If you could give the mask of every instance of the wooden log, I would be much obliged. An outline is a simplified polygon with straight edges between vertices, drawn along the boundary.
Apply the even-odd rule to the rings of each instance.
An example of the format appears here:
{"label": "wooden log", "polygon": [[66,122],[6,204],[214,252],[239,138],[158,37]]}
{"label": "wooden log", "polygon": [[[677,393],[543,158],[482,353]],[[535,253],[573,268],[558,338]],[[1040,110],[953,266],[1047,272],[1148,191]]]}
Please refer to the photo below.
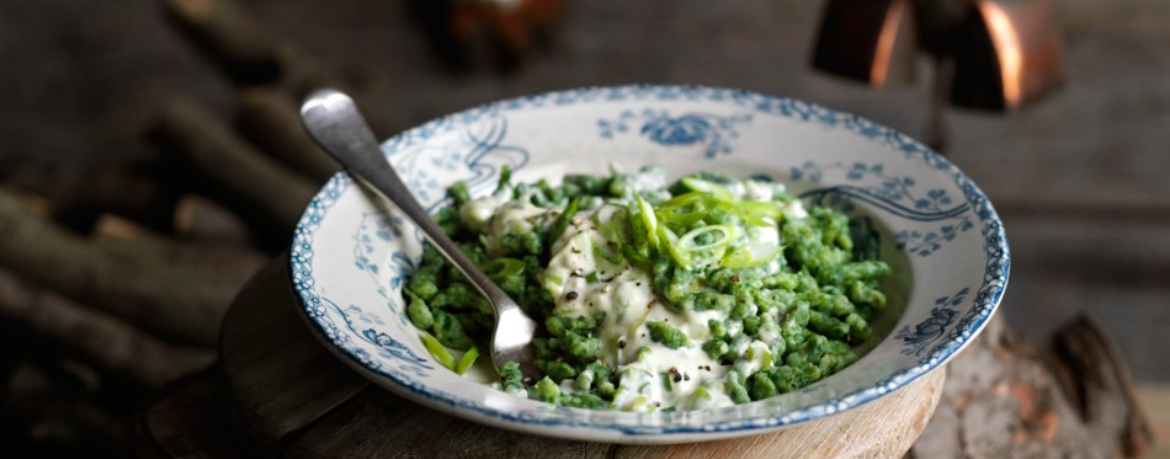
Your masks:
{"label": "wooden log", "polygon": [[307,134],[300,120],[298,107],[287,94],[269,89],[252,88],[242,91],[240,98],[240,108],[237,117],[237,123],[243,133],[255,144],[272,156],[319,183],[323,183],[335,174],[340,168],[337,162],[328,156]]}
{"label": "wooden log", "polygon": [[18,197],[0,190],[0,265],[18,273],[26,280],[102,309],[163,337],[207,345],[214,343],[218,336],[220,322],[239,286],[239,282],[224,282],[164,262],[145,254],[120,259],[99,250],[80,238],[30,213]]}
{"label": "wooden log", "polygon": [[189,194],[179,197],[175,205],[173,220],[174,232],[177,237],[187,240],[233,246],[245,246],[251,244],[249,231],[245,223],[232,212],[210,200],[196,195]]}
{"label": "wooden log", "polygon": [[1024,342],[996,318],[984,333],[948,365],[949,373],[942,404],[908,456],[914,458],[953,458],[976,457],[1017,458],[1076,457],[1099,458],[1138,458],[1150,445],[1152,434],[1132,395],[1127,369],[1108,338],[1093,318],[1081,317],[1064,326],[1055,334],[1053,350],[1041,350]]}
{"label": "wooden log", "polygon": [[123,453],[123,446],[128,435],[128,426],[118,414],[95,404],[90,399],[92,395],[71,381],[61,378],[59,372],[49,371],[38,365],[23,362],[15,370],[8,385],[8,389],[2,394],[4,410],[0,412],[0,421],[5,427],[5,438],[11,440],[22,437],[31,443],[32,452],[49,456],[76,457],[82,454],[92,457],[114,456]]}
{"label": "wooden log", "polygon": [[1115,432],[1114,440],[1119,444],[1121,454],[1125,457],[1141,457],[1150,447],[1153,441],[1152,429],[1135,395],[1133,381],[1117,346],[1109,337],[1103,326],[1093,315],[1081,315],[1063,327],[1055,334],[1047,351],[1058,385],[1062,390],[1064,396],[1076,410],[1090,432]]}
{"label": "wooden log", "polygon": [[121,260],[131,260],[145,256],[150,256],[163,262],[177,266],[242,287],[267,261],[267,257],[250,247],[241,245],[228,245],[167,238],[119,217],[107,214],[99,218],[91,238],[92,244],[101,250]]}
{"label": "wooden log", "polygon": [[302,97],[310,91],[323,86],[342,86],[341,80],[318,63],[268,32],[233,0],[165,0],[164,7],[167,17],[236,82],[246,86],[259,85],[278,85],[286,89],[295,97]]}
{"label": "wooden log", "polygon": [[[167,16],[201,49],[205,52],[236,82],[243,86],[269,86],[287,92],[294,100],[300,100],[313,90],[325,87],[336,88],[352,94],[357,92],[344,79],[329,71],[316,60],[270,34],[242,8],[232,0],[165,0],[164,5]],[[378,138],[383,138],[398,131],[383,120],[378,111],[365,104],[357,97],[359,105]]]}
{"label": "wooden log", "polygon": [[280,57],[280,46],[274,38],[257,27],[234,2],[211,0],[166,0],[164,6],[168,17],[185,32],[202,49],[213,56],[215,60],[232,79],[247,84],[259,84],[276,82],[280,77],[285,64]]}
{"label": "wooden log", "polygon": [[132,163],[99,161],[92,164],[76,165],[52,164],[32,158],[10,158],[0,169],[0,181],[17,190],[43,197],[47,202],[48,215],[72,230],[83,233],[90,231],[98,216],[104,213],[115,213],[160,230],[170,230],[169,216],[177,198],[177,183],[167,177],[169,172],[150,162]]}
{"label": "wooden log", "polygon": [[214,194],[221,202],[234,208],[243,217],[253,217],[250,223],[257,226],[260,234],[276,239],[275,246],[283,246],[315,190],[312,182],[268,158],[242,139],[218,118],[193,101],[180,98],[169,102],[159,116],[153,132],[161,142],[183,156],[193,173],[210,183],[208,192]]}
{"label": "wooden log", "polygon": [[34,344],[42,353],[56,348],[68,355],[76,356],[117,379],[156,389],[183,376],[207,367],[216,359],[214,353],[204,348],[182,347],[165,343],[137,329],[128,323],[77,304],[56,294],[38,290],[17,279],[12,273],[0,271],[0,317],[4,318],[9,332],[27,336],[32,340],[24,345]]}

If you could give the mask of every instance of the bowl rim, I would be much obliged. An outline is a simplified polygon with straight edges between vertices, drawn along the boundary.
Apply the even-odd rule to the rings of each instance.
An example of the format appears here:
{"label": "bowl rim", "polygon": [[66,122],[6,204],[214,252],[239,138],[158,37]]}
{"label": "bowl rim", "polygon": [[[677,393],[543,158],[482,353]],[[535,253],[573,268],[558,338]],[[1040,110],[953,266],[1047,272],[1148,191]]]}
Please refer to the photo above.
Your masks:
{"label": "bowl rim", "polygon": [[331,353],[362,375],[398,394],[432,408],[506,428],[548,435],[530,429],[542,427],[586,428],[595,434],[567,430],[558,437],[596,440],[597,431],[622,436],[676,437],[699,434],[741,435],[800,424],[864,405],[909,384],[949,361],[978,335],[998,309],[1010,277],[1010,250],[1003,224],[986,195],[954,164],[910,136],[857,115],[803,100],[740,89],[694,85],[635,84],[612,86],[590,86],[537,93],[493,101],[441,116],[398,133],[380,144],[386,157],[430,137],[446,126],[470,123],[484,116],[505,111],[564,106],[580,103],[637,100],[736,103],[755,112],[820,123],[829,126],[841,125],[855,134],[885,142],[909,156],[918,156],[929,166],[952,177],[975,213],[984,241],[985,270],[981,285],[976,289],[972,309],[960,319],[945,340],[914,365],[872,385],[797,409],[766,415],[699,424],[634,427],[629,425],[586,422],[525,416],[515,411],[487,406],[427,389],[424,385],[405,380],[392,372],[370,367],[363,358],[330,337],[322,324],[311,316],[311,308],[320,301],[312,290],[315,284],[312,275],[312,230],[321,223],[328,209],[338,197],[337,188],[353,182],[346,171],[340,171],[319,188],[299,219],[290,245],[289,274],[301,316]]}

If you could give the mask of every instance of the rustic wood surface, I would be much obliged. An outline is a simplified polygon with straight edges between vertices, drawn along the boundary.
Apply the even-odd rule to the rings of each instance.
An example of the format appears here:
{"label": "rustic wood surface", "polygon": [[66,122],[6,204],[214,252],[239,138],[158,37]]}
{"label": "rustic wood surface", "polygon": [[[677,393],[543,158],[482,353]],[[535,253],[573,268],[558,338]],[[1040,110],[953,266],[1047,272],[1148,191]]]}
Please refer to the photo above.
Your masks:
{"label": "rustic wood surface", "polygon": [[[548,458],[605,457],[651,458],[668,457],[774,457],[827,458],[898,457],[908,450],[931,417],[941,395],[945,369],[933,372],[910,386],[883,399],[842,414],[775,433],[721,441],[671,446],[624,446],[561,440],[515,433],[468,422],[414,404],[364,380],[327,352],[311,333],[300,316],[288,285],[288,272],[282,259],[265,268],[246,288],[225,319],[220,351],[223,370],[241,430],[261,450],[293,457],[377,456],[398,457],[517,457],[537,453]],[[159,437],[158,442],[167,451],[181,447],[186,440]],[[211,393],[202,382],[181,391],[193,397]],[[171,457],[190,457],[174,452]]]}

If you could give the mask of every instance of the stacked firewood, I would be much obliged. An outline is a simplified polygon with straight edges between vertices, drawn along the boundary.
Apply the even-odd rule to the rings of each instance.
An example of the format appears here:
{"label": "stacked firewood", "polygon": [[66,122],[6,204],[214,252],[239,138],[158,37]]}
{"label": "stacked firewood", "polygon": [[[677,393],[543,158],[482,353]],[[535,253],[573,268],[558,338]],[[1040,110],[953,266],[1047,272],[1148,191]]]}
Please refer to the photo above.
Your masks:
{"label": "stacked firewood", "polygon": [[[122,452],[132,433],[132,417],[142,400],[173,382],[214,364],[220,324],[232,299],[248,279],[272,255],[285,249],[295,223],[318,185],[339,169],[301,130],[296,103],[308,91],[324,85],[353,89],[292,47],[264,32],[231,0],[169,0],[163,3],[168,20],[232,80],[237,99],[235,120],[219,115],[183,94],[142,110],[156,113],[142,143],[158,152],[155,159],[142,164],[104,163],[78,170],[52,171],[29,160],[6,163],[0,172],[0,340],[6,350],[0,358],[1,429],[16,441],[50,452],[98,454]],[[389,134],[372,109],[366,108],[381,135]]]}

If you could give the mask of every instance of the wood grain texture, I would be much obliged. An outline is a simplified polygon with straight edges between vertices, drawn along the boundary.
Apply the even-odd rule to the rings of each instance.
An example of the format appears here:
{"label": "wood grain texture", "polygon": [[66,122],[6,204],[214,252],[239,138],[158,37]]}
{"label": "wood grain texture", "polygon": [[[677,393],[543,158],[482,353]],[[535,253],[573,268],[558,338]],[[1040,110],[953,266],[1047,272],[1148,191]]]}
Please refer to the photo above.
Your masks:
{"label": "wood grain texture", "polygon": [[728,440],[673,446],[668,448],[649,446],[620,447],[613,457],[639,459],[682,457],[691,458],[871,458],[900,457],[909,450],[932,417],[939,402],[945,382],[946,368],[940,368],[885,399],[864,406],[838,416],[830,417],[805,426],[799,426],[776,433]]}
{"label": "wood grain texture", "polygon": [[76,301],[99,308],[158,335],[180,342],[211,346],[216,342],[219,325],[233,296],[240,288],[241,280],[213,278],[173,264],[149,251],[116,255],[99,250],[88,241],[52,222],[39,217],[27,207],[18,195],[0,191],[0,265],[18,274],[25,280],[60,293]]}
{"label": "wood grain texture", "polygon": [[275,238],[285,235],[293,229],[316,189],[313,182],[266,156],[233,131],[230,126],[198,102],[185,98],[172,99],[158,114],[151,135],[159,144],[181,158],[180,164],[190,168],[189,177],[206,182],[207,192],[218,197],[220,201],[233,207],[241,217],[263,219],[253,223],[268,229]]}
{"label": "wood grain texture", "polygon": [[312,140],[302,125],[299,115],[299,107],[296,101],[286,93],[270,89],[253,88],[242,91],[240,95],[240,108],[236,118],[236,123],[245,136],[267,153],[310,178],[316,183],[324,183],[340,169],[339,164],[334,160]]}
{"label": "wood grain texture", "polygon": [[371,384],[345,367],[316,341],[295,308],[299,307],[289,290],[288,257],[282,256],[259,273],[238,297],[224,322],[220,347],[220,361],[236,403],[236,411],[243,427],[264,449],[277,450],[288,436],[323,416]]}
{"label": "wood grain texture", "polygon": [[546,459],[591,457],[642,459],[675,458],[850,458],[899,457],[907,451],[925,427],[938,403],[945,377],[945,370],[938,370],[886,398],[833,417],[776,432],[726,440],[676,445],[632,446],[561,440],[505,431],[466,421],[415,405],[378,388],[371,388],[320,421],[291,444],[287,452],[290,457],[315,458],[341,454],[366,457],[525,457],[537,454]]}
{"label": "wood grain texture", "polygon": [[225,320],[221,342],[221,361],[242,427],[262,450],[294,457],[526,457],[538,452],[545,459],[591,457],[643,459],[677,457],[760,458],[831,458],[898,457],[907,451],[931,418],[943,390],[945,371],[941,369],[882,399],[841,414],[774,433],[720,441],[669,446],[623,446],[554,439],[506,431],[466,421],[417,405],[365,381],[329,353],[311,334],[288,287],[287,259],[281,259],[269,265],[244,289]]}
{"label": "wood grain texture", "polygon": [[253,457],[246,444],[239,441],[228,422],[230,418],[229,392],[220,375],[213,370],[177,383],[167,395],[148,404],[140,424],[145,427],[138,433],[137,452],[139,457],[177,459],[231,459]]}
{"label": "wood grain texture", "polygon": [[211,366],[216,358],[214,352],[208,348],[173,345],[141,330],[125,321],[98,311],[87,305],[77,303],[50,291],[41,290],[38,286],[23,281],[13,273],[0,267],[0,330],[8,336],[21,338],[22,345],[47,350],[52,349],[91,364],[112,380],[130,382],[132,386],[156,389],[183,376]]}

